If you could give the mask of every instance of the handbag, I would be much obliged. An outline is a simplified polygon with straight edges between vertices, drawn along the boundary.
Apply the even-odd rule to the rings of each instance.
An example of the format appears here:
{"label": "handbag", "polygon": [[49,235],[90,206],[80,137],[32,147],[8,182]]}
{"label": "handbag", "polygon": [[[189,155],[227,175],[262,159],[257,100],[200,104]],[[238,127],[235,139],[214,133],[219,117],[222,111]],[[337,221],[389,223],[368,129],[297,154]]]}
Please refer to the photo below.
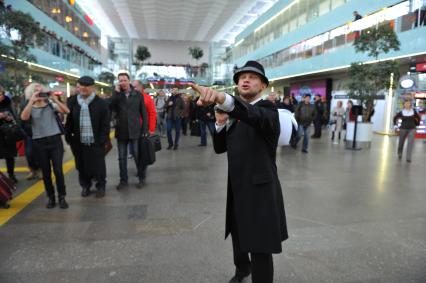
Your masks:
{"label": "handbag", "polygon": [[12,122],[6,122],[1,124],[0,128],[0,132],[3,136],[4,141],[7,143],[12,143],[12,144],[22,140],[25,139],[26,136],[23,130],[15,121],[10,121]]}
{"label": "handbag", "polygon": [[154,148],[156,152],[160,151],[162,148],[160,136],[158,134],[155,134],[151,135],[147,138],[154,144]]}
{"label": "handbag", "polygon": [[191,136],[201,136],[200,125],[201,124],[197,121],[195,120],[191,122],[190,128],[190,132]]}
{"label": "handbag", "polygon": [[146,137],[140,137],[138,141],[139,153],[139,166],[146,166],[151,165],[156,162],[155,149],[154,143],[148,138]]}

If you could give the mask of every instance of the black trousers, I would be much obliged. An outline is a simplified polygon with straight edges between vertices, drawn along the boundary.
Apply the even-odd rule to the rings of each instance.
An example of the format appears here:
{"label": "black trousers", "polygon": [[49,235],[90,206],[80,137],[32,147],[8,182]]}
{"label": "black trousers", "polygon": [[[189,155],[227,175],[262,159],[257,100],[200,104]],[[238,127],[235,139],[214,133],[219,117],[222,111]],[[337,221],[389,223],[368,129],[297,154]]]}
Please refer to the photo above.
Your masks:
{"label": "black trousers", "polygon": [[89,189],[92,185],[92,180],[96,180],[96,188],[99,190],[105,190],[106,182],[106,173],[105,154],[105,150],[103,146],[87,145],[80,143],[76,143],[71,145],[72,152],[75,158],[76,165],[79,175],[79,182],[81,187]]}
{"label": "black trousers", "polygon": [[250,253],[250,258],[248,252],[241,252],[238,232],[237,229],[237,223],[233,212],[232,221],[232,225],[231,232],[233,248],[234,262],[236,269],[236,275],[245,276],[251,272],[252,279],[252,283],[272,283],[274,271],[272,254],[262,253]]}
{"label": "black trousers", "polygon": [[38,161],[42,171],[44,185],[48,198],[55,198],[55,192],[51,176],[51,172],[52,166],[56,181],[56,185],[59,197],[65,196],[66,194],[63,170],[62,166],[64,150],[61,135],[56,135],[47,137],[33,140],[33,148],[35,156]]}
{"label": "black trousers", "polygon": [[313,121],[314,125],[314,132],[313,136],[318,138],[321,137],[322,127],[322,123],[321,119],[316,119]]}

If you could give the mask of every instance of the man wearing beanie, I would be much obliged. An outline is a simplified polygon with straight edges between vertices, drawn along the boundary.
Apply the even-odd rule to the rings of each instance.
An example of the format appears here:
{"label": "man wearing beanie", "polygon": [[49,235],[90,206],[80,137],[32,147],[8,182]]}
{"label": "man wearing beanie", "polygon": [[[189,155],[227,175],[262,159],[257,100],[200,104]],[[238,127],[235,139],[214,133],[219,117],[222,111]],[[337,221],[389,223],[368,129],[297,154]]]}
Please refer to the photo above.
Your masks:
{"label": "man wearing beanie", "polygon": [[97,187],[96,197],[101,198],[105,196],[106,176],[105,151],[105,144],[107,141],[110,129],[110,113],[107,103],[95,94],[94,83],[94,79],[88,76],[83,76],[78,81],[80,88],[78,94],[69,98],[67,103],[70,110],[65,124],[66,134],[65,138],[70,145],[75,159],[76,165],[79,175],[79,182],[82,189],[81,197],[88,197],[91,193],[90,189],[94,178]]}

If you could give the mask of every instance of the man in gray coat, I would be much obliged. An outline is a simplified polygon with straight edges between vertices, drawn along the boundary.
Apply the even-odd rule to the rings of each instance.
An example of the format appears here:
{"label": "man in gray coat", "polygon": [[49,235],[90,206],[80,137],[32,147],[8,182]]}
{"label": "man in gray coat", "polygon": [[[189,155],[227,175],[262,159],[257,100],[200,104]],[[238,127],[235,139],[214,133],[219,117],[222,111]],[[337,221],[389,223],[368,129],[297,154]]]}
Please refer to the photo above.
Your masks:
{"label": "man in gray coat", "polygon": [[143,96],[130,85],[130,76],[126,73],[120,73],[118,76],[119,83],[116,87],[111,98],[110,107],[112,111],[115,115],[116,121],[115,135],[117,139],[117,143],[119,156],[119,160],[120,182],[117,187],[118,190],[128,187],[127,161],[128,157],[128,146],[130,146],[136,165],[138,171],[139,183],[137,184],[137,188],[141,188],[144,182],[143,178],[142,169],[139,165],[139,158],[138,141],[141,136],[146,136],[148,132],[147,122],[148,122],[146,109]]}
{"label": "man in gray coat", "polygon": [[239,97],[219,92],[210,88],[192,86],[201,94],[197,104],[201,106],[217,102],[216,119],[216,131],[213,138],[214,148],[217,154],[227,152],[228,158],[228,175],[226,221],[226,238],[230,233],[232,237],[235,269],[235,274],[230,283],[241,282],[252,273],[252,283],[273,283],[273,262],[272,253],[282,253],[281,242],[288,238],[282,192],[276,165],[276,152],[280,130],[279,118],[276,106],[269,101],[261,99],[262,93],[269,83],[264,74],[263,66],[255,61],[249,61],[234,73],[234,82],[238,85]]}

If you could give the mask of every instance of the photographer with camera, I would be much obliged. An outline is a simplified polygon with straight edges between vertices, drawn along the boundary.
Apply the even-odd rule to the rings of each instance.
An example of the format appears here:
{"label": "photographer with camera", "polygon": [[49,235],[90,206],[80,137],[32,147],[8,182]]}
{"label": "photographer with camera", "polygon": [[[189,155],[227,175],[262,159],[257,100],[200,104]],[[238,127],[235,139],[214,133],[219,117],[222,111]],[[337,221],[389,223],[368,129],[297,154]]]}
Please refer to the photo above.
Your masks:
{"label": "photographer with camera", "polygon": [[37,83],[31,83],[25,90],[25,96],[30,98],[21,115],[21,119],[25,121],[31,120],[33,149],[42,170],[43,180],[46,192],[49,199],[47,206],[48,210],[56,206],[55,192],[51,176],[51,163],[55,176],[58,195],[58,200],[60,208],[65,209],[69,207],[65,199],[66,191],[62,166],[64,149],[61,136],[64,132],[62,123],[57,115],[59,113],[69,113],[69,108],[54,95],[46,91],[42,85]]}

